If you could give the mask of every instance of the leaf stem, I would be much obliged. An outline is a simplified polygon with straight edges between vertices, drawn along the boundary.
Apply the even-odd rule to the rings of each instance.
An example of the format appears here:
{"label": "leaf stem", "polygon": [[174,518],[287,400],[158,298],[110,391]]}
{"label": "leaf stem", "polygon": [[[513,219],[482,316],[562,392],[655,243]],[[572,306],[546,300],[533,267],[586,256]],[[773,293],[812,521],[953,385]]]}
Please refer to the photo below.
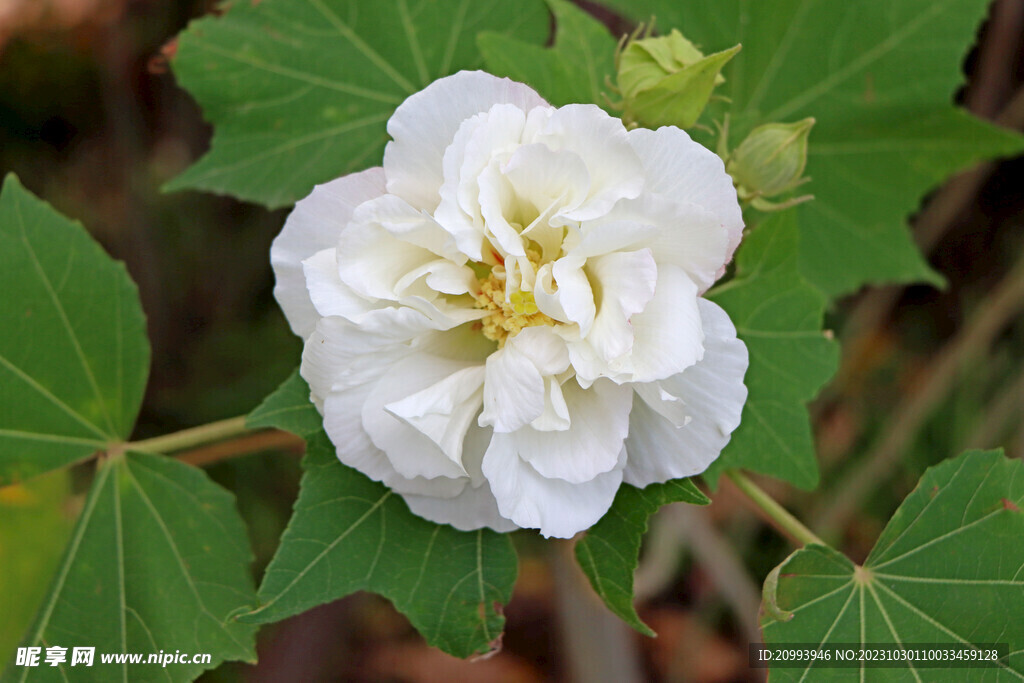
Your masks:
{"label": "leaf stem", "polygon": [[776,527],[805,545],[812,544],[828,545],[813,532],[777,502],[766,492],[745,475],[738,470],[727,470],[726,475],[744,495],[766,514],[769,519]]}
{"label": "leaf stem", "polygon": [[121,450],[151,453],[171,453],[226,439],[249,431],[246,425],[246,416],[239,416],[160,436],[135,442],[129,442],[121,445]]}

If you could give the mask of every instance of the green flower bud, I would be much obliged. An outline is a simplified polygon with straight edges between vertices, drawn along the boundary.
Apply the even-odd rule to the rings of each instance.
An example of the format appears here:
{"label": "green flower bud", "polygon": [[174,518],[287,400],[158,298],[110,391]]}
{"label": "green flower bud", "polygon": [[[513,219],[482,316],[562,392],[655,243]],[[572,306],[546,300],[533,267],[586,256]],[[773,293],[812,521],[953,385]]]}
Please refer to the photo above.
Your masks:
{"label": "green flower bud", "polygon": [[725,82],[719,71],[740,49],[739,45],[707,57],[677,30],[673,29],[669,35],[631,40],[617,57],[617,85],[623,97],[627,120],[651,127],[670,125],[686,128],[693,126],[706,106],[716,85]]}
{"label": "green flower bud", "polygon": [[812,117],[791,124],[771,123],[756,127],[729,157],[726,166],[736,185],[740,199],[754,202],[759,209],[770,205],[762,199],[777,196],[795,188],[810,179],[802,178],[806,163],[809,132],[816,121]]}

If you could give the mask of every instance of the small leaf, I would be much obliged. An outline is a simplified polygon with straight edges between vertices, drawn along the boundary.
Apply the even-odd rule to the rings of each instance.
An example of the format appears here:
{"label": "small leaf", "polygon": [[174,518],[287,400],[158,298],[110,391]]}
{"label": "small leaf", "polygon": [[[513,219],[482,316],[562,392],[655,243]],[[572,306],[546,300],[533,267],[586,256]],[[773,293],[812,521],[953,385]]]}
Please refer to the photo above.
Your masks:
{"label": "small leaf", "polygon": [[198,20],[180,35],[173,69],[180,83],[197,99],[215,130],[210,153],[167,185],[167,190],[198,189],[227,194],[275,208],[284,206],[309,193],[314,184],[379,164],[387,137],[384,125],[398,104],[437,78],[482,64],[473,39],[480,30],[493,30],[538,43],[547,38],[547,17],[541,0],[522,0],[512,3],[495,0],[464,0],[458,3],[429,0],[309,0],[302,2],[268,0],[235,3],[223,17]]}
{"label": "small leaf", "polygon": [[774,122],[793,122],[810,116],[818,120],[810,141],[807,174],[813,180],[799,190],[817,197],[800,207],[800,266],[802,275],[832,299],[870,283],[923,281],[942,282],[925,261],[906,228],[907,216],[917,209],[921,195],[958,170],[988,158],[1013,155],[1024,149],[1024,137],[970,117],[953,106],[954,95],[964,81],[961,65],[990,4],[989,0],[863,0],[856,2],[805,0],[682,2],[678,0],[604,0],[639,22],[656,15],[662,34],[676,26],[707,52],[742,43],[743,49],[725,69],[726,81],[718,90],[732,102],[719,107],[717,118],[730,111],[732,126],[730,137],[738,141],[757,125]]}
{"label": "small leaf", "polygon": [[[24,646],[68,648],[67,662],[59,667],[17,667],[7,671],[11,680],[151,680],[191,681],[201,672],[227,660],[255,661],[255,627],[234,622],[234,614],[251,609],[257,600],[248,567],[252,559],[242,521],[235,510],[231,495],[210,481],[204,472],[163,456],[130,453],[101,463],[61,565]],[[101,664],[100,654],[161,652],[207,653],[213,656],[210,664],[173,664],[163,668],[149,664]],[[70,666],[72,647],[96,647],[94,667]]]}
{"label": "small leaf", "polygon": [[488,70],[493,74],[529,84],[551,103],[557,106],[573,103],[594,103],[605,107],[606,103],[602,94],[606,89],[606,79],[614,74],[614,55],[616,41],[604,25],[576,6],[565,0],[547,0],[556,21],[556,32],[554,46],[548,49],[501,33],[485,32],[480,34],[477,41]]}
{"label": "small leaf", "polygon": [[246,426],[251,429],[274,427],[285,430],[302,437],[307,437],[323,430],[323,419],[316,410],[310,398],[310,390],[297,369],[287,379],[254,410],[246,417]]}
{"label": "small leaf", "polygon": [[575,549],[577,560],[595,590],[610,610],[639,632],[654,637],[654,632],[640,620],[633,604],[633,578],[638,562],[642,537],[647,529],[649,517],[663,505],[676,502],[704,505],[710,502],[689,479],[680,479],[639,489],[626,484],[620,488],[609,512],[578,541]]}
{"label": "small leaf", "polygon": [[0,487],[75,462],[128,437],[140,406],[148,372],[149,348],[138,293],[123,264],[113,261],[79,224],[68,220],[26,190],[13,175],[7,175],[0,198],[0,330]]}
{"label": "small leaf", "polygon": [[[339,462],[333,445],[321,429],[315,433],[306,432],[307,449],[299,498],[291,521],[264,578],[259,594],[262,606],[240,619],[253,623],[273,622],[363,589],[388,597],[430,644],[461,658],[490,650],[502,632],[504,620],[500,607],[509,601],[517,572],[516,557],[508,537],[488,530],[463,532],[427,521],[411,513],[399,495]],[[250,416],[250,424],[307,431],[311,419],[323,426],[303,381],[295,373]]]}
{"label": "small leaf", "polygon": [[783,479],[803,488],[813,488],[819,479],[809,418],[805,405],[833,375],[838,365],[838,345],[824,336],[821,327],[825,303],[824,298],[800,276],[797,260],[799,238],[793,212],[784,212],[773,216],[751,230],[738,254],[736,279],[710,291],[709,297],[728,312],[749,352],[750,365],[744,380],[749,392],[739,426],[724,451],[704,475],[709,481],[716,482],[723,469],[741,467]]}
{"label": "small leaf", "polygon": [[[761,619],[766,643],[947,643],[960,645],[1007,643],[1012,654],[1000,662],[1001,669],[963,669],[959,680],[967,680],[967,672],[985,680],[1018,680],[1024,676],[1024,580],[1021,570],[1024,565],[1024,515],[1024,465],[994,452],[973,451],[929,469],[887,525],[862,568],[839,553],[825,546],[809,545],[790,556],[775,572],[777,584],[766,588],[766,598],[792,617],[782,621],[767,610]],[[773,669],[772,680],[863,680],[862,670],[810,667]],[[948,670],[914,668],[911,663],[901,668],[871,669],[872,680],[950,680]]]}

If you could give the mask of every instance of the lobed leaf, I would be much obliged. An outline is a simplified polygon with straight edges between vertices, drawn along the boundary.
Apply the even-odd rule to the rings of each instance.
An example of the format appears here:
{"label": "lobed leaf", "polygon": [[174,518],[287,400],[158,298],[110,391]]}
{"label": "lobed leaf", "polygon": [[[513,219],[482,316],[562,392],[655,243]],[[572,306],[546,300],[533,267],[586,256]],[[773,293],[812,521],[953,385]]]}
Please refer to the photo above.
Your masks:
{"label": "lobed leaf", "polygon": [[[958,680],[1018,680],[1024,677],[1024,583],[1024,523],[1024,465],[995,451],[971,451],[929,469],[892,517],[862,568],[831,548],[814,544],[797,551],[776,569],[765,586],[765,612],[762,616],[763,633],[767,644],[808,643],[945,643],[971,647],[977,644],[1007,643],[1010,654],[994,669],[956,669]],[[771,680],[864,680],[866,670],[831,668],[809,665],[796,668],[774,668]],[[952,680],[949,668],[926,668],[911,662],[896,668],[871,668],[871,680],[888,681],[916,680],[935,681]]]}
{"label": "lobed leaf", "polygon": [[0,198],[0,289],[4,294],[0,298],[0,487],[75,462],[128,437],[140,406],[148,372],[149,351],[144,318],[136,289],[123,264],[112,260],[78,223],[68,220],[26,190],[13,175],[6,176]]}
{"label": "lobed leaf", "polygon": [[483,32],[478,36],[477,43],[489,72],[529,84],[549,102],[557,106],[573,103],[592,103],[607,107],[605,96],[607,78],[615,75],[614,54],[617,42],[603,24],[567,0],[546,0],[556,20],[556,33],[553,47],[547,48],[503,33]]}
{"label": "lobed leaf", "polygon": [[[59,666],[11,667],[3,680],[148,680],[191,681],[202,671],[229,659],[255,662],[255,627],[234,621],[235,613],[250,610],[257,600],[248,567],[252,559],[243,523],[235,510],[232,496],[208,479],[204,472],[165,457],[138,452],[109,458],[101,464],[65,554],[37,618],[23,644],[30,648],[67,647],[66,662]],[[100,654],[159,653],[211,654],[210,664],[102,664]],[[94,666],[71,665],[73,647],[95,647]]]}
{"label": "lobed leaf", "polygon": [[818,483],[818,470],[809,418],[805,406],[834,374],[838,365],[838,345],[821,332],[825,300],[800,274],[797,259],[800,240],[793,212],[788,211],[773,216],[751,230],[738,254],[735,279],[710,291],[708,297],[727,311],[749,351],[750,365],[744,380],[749,392],[739,426],[721,455],[703,475],[714,484],[724,469],[741,467],[783,479],[803,488],[812,488]]}
{"label": "lobed leaf", "polygon": [[[250,424],[294,429],[307,439],[307,449],[299,498],[279,549],[268,568],[259,592],[261,607],[240,618],[251,623],[273,622],[363,589],[385,596],[404,614],[430,644],[458,657],[493,649],[505,623],[500,607],[509,601],[517,572],[516,557],[508,537],[485,529],[466,533],[413,516],[399,495],[338,461],[334,446],[322,430],[322,422],[300,377],[294,374],[252,414]],[[311,433],[308,428],[313,420],[321,427]]]}
{"label": "lobed leaf", "polygon": [[711,501],[688,479],[679,479],[659,484],[654,484],[641,489],[625,484],[621,486],[609,511],[577,542],[575,551],[578,562],[594,589],[610,610],[639,632],[652,637],[656,635],[639,617],[633,604],[633,579],[638,563],[642,537],[646,532],[649,518],[663,505],[675,502],[705,505]]}
{"label": "lobed leaf", "polygon": [[720,93],[731,100],[733,148],[756,125],[769,122],[792,122],[812,115],[818,121],[811,135],[807,174],[814,180],[802,189],[817,198],[800,207],[800,273],[832,299],[869,283],[925,281],[937,283],[942,280],[928,267],[906,229],[906,217],[917,208],[921,195],[958,170],[988,158],[1017,154],[1024,149],[1024,136],[992,126],[953,108],[952,97],[963,81],[961,63],[989,4],[988,0],[928,0],[837,2],[826,0],[779,0],[771,3],[736,0],[708,3],[667,0],[607,0],[607,4],[642,22],[654,14],[663,33],[676,26],[707,51],[721,50],[741,42],[744,49],[727,65]]}
{"label": "lobed leaf", "polygon": [[285,206],[308,194],[314,185],[379,163],[386,139],[385,123],[397,105],[432,81],[462,69],[476,69],[482,64],[474,43],[477,32],[491,30],[539,43],[547,37],[548,17],[541,0],[520,0],[514,3],[487,0],[266,0],[233,4],[223,17],[199,19],[180,35],[173,69],[182,86],[196,98],[215,130],[209,153],[167,185],[168,190],[197,189],[227,194],[275,208]]}

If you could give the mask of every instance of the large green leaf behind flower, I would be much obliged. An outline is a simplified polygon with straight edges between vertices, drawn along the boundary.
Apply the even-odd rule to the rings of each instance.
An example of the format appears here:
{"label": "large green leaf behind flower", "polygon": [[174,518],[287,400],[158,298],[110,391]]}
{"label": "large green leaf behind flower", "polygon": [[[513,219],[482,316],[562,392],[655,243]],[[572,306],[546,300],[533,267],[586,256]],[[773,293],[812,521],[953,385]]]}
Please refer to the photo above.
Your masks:
{"label": "large green leaf behind flower", "polygon": [[460,532],[447,525],[434,524],[412,514],[399,495],[339,462],[333,445],[322,430],[322,420],[309,399],[309,389],[296,372],[250,416],[249,426],[278,426],[305,437],[307,444],[303,479],[294,514],[260,587],[261,606],[242,620],[258,623],[273,622],[360,590],[371,590],[392,600],[430,644],[462,658],[491,649],[504,628],[501,607],[509,601],[517,572],[517,559],[507,536],[487,530]]}
{"label": "large green leaf behind flower", "polygon": [[5,179],[0,200],[0,439],[0,486],[70,464],[129,436],[140,406],[149,366],[149,347],[138,292],[122,264],[112,261],[80,225],[68,220],[28,192],[12,174]]}
{"label": "large green leaf behind flower", "polygon": [[1019,680],[1024,677],[1024,519],[1024,465],[997,452],[972,451],[929,469],[893,516],[862,567],[828,547],[813,544],[796,552],[775,570],[766,582],[762,627],[766,643],[773,645],[800,644],[925,643],[965,646],[1003,643],[1010,654],[998,669],[897,667],[860,670],[805,666],[773,669],[772,680],[799,681],[865,680],[865,673],[874,681]]}
{"label": "large green leaf behind flower", "polygon": [[380,163],[386,136],[385,123],[399,103],[434,80],[462,69],[477,69],[482,63],[474,41],[478,32],[490,30],[540,43],[548,36],[548,15],[542,0],[267,0],[234,3],[223,17],[197,20],[180,36],[173,68],[180,83],[197,99],[215,130],[210,152],[168,185],[169,189],[192,188],[227,194],[273,207],[285,206],[308,193],[314,185]]}
{"label": "large green leaf behind flower", "polygon": [[838,365],[838,344],[826,337],[821,328],[825,298],[800,275],[798,261],[800,239],[793,211],[777,214],[751,229],[737,256],[736,278],[711,290],[708,296],[728,313],[749,352],[750,364],[744,380],[749,392],[739,426],[721,455],[704,475],[714,483],[725,468],[740,467],[767,474],[808,489],[817,485],[818,471],[809,417],[805,406],[832,376]]}
{"label": "large green leaf behind flower", "polygon": [[964,80],[960,65],[989,6],[989,0],[862,0],[855,2],[804,0],[681,2],[674,0],[609,0],[605,3],[642,22],[655,15],[660,32],[675,27],[707,51],[717,51],[741,42],[744,48],[724,69],[726,80],[718,92],[731,100],[733,147],[752,126],[768,122],[792,122],[810,116],[818,120],[811,134],[807,174],[814,180],[803,188],[817,198],[801,207],[801,272],[830,298],[853,291],[868,282],[940,281],[923,260],[904,225],[923,193],[956,171],[983,159],[1019,153],[1024,147],[1024,137],[972,118],[952,106],[953,95]]}
{"label": "large green leaf behind flower", "polygon": [[567,0],[547,0],[556,21],[555,43],[550,49],[502,33],[486,32],[479,35],[478,44],[490,73],[529,84],[549,102],[557,106],[573,103],[587,102],[606,106],[605,96],[609,94],[606,79],[614,76],[614,55],[616,40],[603,24]]}

